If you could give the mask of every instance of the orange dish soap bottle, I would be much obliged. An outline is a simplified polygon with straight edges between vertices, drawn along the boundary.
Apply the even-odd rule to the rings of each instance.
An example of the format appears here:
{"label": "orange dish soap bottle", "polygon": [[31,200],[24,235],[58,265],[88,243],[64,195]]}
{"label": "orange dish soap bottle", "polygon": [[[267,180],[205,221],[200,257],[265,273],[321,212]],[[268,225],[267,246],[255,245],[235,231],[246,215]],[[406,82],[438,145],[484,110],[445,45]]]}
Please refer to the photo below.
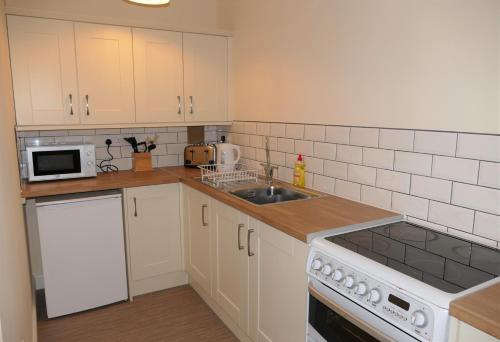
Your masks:
{"label": "orange dish soap bottle", "polygon": [[293,176],[293,185],[296,186],[301,187],[305,187],[305,164],[303,161],[302,155],[300,153],[295,164]]}

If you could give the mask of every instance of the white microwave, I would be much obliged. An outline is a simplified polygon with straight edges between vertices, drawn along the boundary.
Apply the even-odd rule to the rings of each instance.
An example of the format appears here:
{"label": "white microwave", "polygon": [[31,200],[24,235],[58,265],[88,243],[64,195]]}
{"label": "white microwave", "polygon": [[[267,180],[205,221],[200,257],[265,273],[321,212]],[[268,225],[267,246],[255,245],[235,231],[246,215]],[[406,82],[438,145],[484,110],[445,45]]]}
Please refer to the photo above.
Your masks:
{"label": "white microwave", "polygon": [[29,182],[52,180],[91,177],[96,177],[95,146],[90,144],[67,145],[59,144],[54,145],[26,147],[27,154],[28,178]]}

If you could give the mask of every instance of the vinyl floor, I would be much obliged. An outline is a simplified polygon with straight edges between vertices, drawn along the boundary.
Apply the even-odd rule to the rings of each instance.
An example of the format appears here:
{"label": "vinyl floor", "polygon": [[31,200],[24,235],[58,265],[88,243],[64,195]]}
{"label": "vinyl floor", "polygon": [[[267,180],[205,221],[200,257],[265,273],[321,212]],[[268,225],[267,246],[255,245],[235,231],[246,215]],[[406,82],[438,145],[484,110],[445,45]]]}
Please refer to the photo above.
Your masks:
{"label": "vinyl floor", "polygon": [[43,292],[37,294],[38,322],[38,342],[45,342],[179,342],[204,341],[230,342],[239,341],[193,289],[187,285],[135,297],[133,302],[123,302],[96,309],[57,318],[47,319],[45,311]]}

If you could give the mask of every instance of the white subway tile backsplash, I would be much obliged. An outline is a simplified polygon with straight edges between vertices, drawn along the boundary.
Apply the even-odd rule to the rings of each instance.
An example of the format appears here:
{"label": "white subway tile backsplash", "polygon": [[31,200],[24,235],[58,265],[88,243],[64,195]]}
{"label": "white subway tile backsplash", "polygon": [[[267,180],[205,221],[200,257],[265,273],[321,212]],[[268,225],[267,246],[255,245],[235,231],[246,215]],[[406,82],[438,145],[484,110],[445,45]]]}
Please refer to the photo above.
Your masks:
{"label": "white subway tile backsplash", "polygon": [[335,184],[335,194],[339,196],[358,201],[360,201],[360,193],[361,185],[359,184],[349,182],[338,179],[336,179]]}
{"label": "white subway tile backsplash", "polygon": [[295,151],[295,146],[294,141],[293,139],[279,138],[278,137],[277,144],[277,150],[281,152],[294,153]]}
{"label": "white subway tile backsplash", "polygon": [[305,129],[304,138],[306,140],[316,141],[320,141],[321,142],[325,140],[325,135],[326,129],[325,131],[325,126],[319,125],[305,125]]}
{"label": "white subway tile backsplash", "polygon": [[361,185],[361,201],[371,205],[386,209],[391,209],[391,202],[392,194],[390,191],[366,185]]}
{"label": "white subway tile backsplash", "polygon": [[[260,162],[265,161],[264,136],[270,136],[271,162],[278,167],[277,178],[290,183],[293,177],[293,169],[298,153],[303,153],[306,166],[306,186],[405,214],[412,222],[485,244],[500,247],[500,154],[500,135],[488,135],[354,127],[257,122],[234,122],[233,126],[205,126],[206,137],[215,140],[226,134],[228,140],[241,146],[242,160],[251,167],[261,169]],[[153,153],[153,165],[157,167],[183,165],[183,148],[187,142],[187,127],[160,127],[131,129],[117,129],[38,131],[18,132],[18,148],[25,161],[24,144],[32,142],[31,138],[41,139],[41,143],[51,142],[96,143],[99,158],[105,157],[105,138],[111,138],[113,142],[111,151],[115,157],[114,163],[121,169],[131,169],[131,147],[122,139],[126,136],[135,136],[141,141],[148,136],[159,135],[158,147]]]}
{"label": "white subway tile backsplash", "polygon": [[475,160],[466,159],[449,157],[437,156],[433,156],[432,176],[434,177],[446,179],[475,184],[477,183],[479,168],[479,161]]}
{"label": "white subway tile backsplash", "polygon": [[266,136],[269,136],[271,133],[271,127],[270,123],[257,123],[257,127],[256,127],[258,136],[259,135]]}
{"label": "white subway tile backsplash", "polygon": [[414,131],[410,130],[383,129],[382,129],[380,130],[379,147],[382,148],[396,150],[409,151],[413,151],[414,135]]}
{"label": "white subway tile backsplash", "polygon": [[184,149],[186,146],[186,144],[168,144],[167,147],[168,154],[182,154],[184,153]]}
{"label": "white subway tile backsplash", "polygon": [[444,180],[428,177],[416,175],[411,175],[411,186],[410,193],[413,195],[443,202],[450,203],[451,197],[452,182],[450,181]]}
{"label": "white subway tile backsplash", "polygon": [[249,138],[249,145],[250,147],[259,148],[263,148],[264,146],[263,138],[262,136],[254,135],[250,135]]}
{"label": "white subway tile backsplash", "polygon": [[479,210],[497,215],[500,215],[500,190],[455,182],[453,185],[452,204],[454,204],[465,207]]}
{"label": "white subway tile backsplash", "polygon": [[304,137],[304,125],[298,124],[286,124],[286,137],[288,138],[299,139],[303,139]]}
{"label": "white subway tile backsplash", "polygon": [[474,234],[479,235],[483,237],[497,241],[500,241],[500,216],[480,212],[476,212],[475,216],[474,227]]}
{"label": "white subway tile backsplash", "polygon": [[271,123],[270,126],[270,132],[271,136],[278,137],[285,137],[286,135],[286,124],[280,123]]}
{"label": "white subway tile backsplash", "polygon": [[373,148],[363,148],[363,152],[362,157],[363,161],[363,165],[381,168],[388,169],[393,169],[394,161],[394,151],[390,150]]}
{"label": "white subway tile backsplash", "polygon": [[323,174],[324,160],[322,159],[310,157],[305,157],[304,160],[306,167],[306,171],[317,174]]}
{"label": "white subway tile backsplash", "polygon": [[446,155],[453,156],[455,155],[457,140],[457,134],[455,133],[440,132],[420,131],[415,131],[414,150],[416,152],[420,152],[441,155]]}
{"label": "white subway tile backsplash", "polygon": [[333,160],[337,159],[336,158],[337,145],[335,144],[319,142],[315,142],[314,145],[314,156],[318,158]]}
{"label": "white subway tile backsplash", "polygon": [[348,167],[347,166],[348,164],[340,162],[335,161],[325,160],[324,163],[324,175],[328,176],[345,180],[347,180]]}
{"label": "white subway tile backsplash", "polygon": [[30,137],[24,139],[25,143],[25,146],[37,146],[54,143],[55,142],[55,138],[53,137]]}
{"label": "white subway tile backsplash", "polygon": [[486,246],[493,247],[497,247],[497,242],[486,238],[484,238],[478,235],[475,235],[458,230],[451,228],[448,229],[448,234],[449,234],[478,243]]}
{"label": "white subway tile backsplash", "polygon": [[394,192],[392,194],[392,209],[398,212],[416,217],[425,220],[427,219],[428,212],[429,206],[429,200]]}
{"label": "white subway tile backsplash", "polygon": [[326,134],[325,141],[327,142],[343,144],[349,144],[350,127],[330,126],[326,126]]}
{"label": "white subway tile backsplash", "polygon": [[254,122],[246,122],[244,126],[244,132],[247,134],[256,134],[257,132],[257,124]]}
{"label": "white subway tile backsplash", "polygon": [[404,193],[409,193],[410,187],[410,175],[405,173],[398,172],[380,169],[378,169],[377,172],[376,186],[384,189],[396,191]]}
{"label": "white subway tile backsplash", "polygon": [[314,144],[312,141],[296,140],[295,143],[295,153],[297,154],[301,154],[305,156],[313,156],[314,154]]}
{"label": "white subway tile backsplash", "polygon": [[81,136],[58,136],[60,137],[55,137],[54,140],[55,143],[68,144],[79,144],[83,143],[83,137]]}
{"label": "white subway tile backsplash", "polygon": [[406,172],[414,174],[431,176],[432,160],[432,155],[419,153],[395,151],[395,158],[394,169],[398,171]]}
{"label": "white subway tile backsplash", "polygon": [[348,164],[348,181],[374,186],[376,178],[376,169],[371,167],[362,166],[353,164]]}
{"label": "white subway tile backsplash", "polygon": [[495,188],[500,189],[500,163],[486,162],[481,161],[480,164],[479,175],[479,179],[478,184],[481,185]]}
{"label": "white subway tile backsplash", "polygon": [[457,157],[469,158],[490,161],[500,162],[500,135],[491,135],[469,134],[458,134],[457,151]]}
{"label": "white subway tile backsplash", "polygon": [[[286,162],[286,157],[285,153],[281,152],[279,152],[271,151],[270,154],[271,163],[277,165],[281,166],[285,166]],[[265,158],[264,159],[265,161]]]}
{"label": "white subway tile backsplash", "polygon": [[179,160],[177,155],[166,155],[162,156],[158,156],[158,167],[162,167],[175,166],[179,165]]}
{"label": "white subway tile backsplash", "polygon": [[372,147],[378,147],[379,133],[379,129],[375,128],[364,128],[352,127],[350,133],[350,144],[352,145]]}
{"label": "white subway tile backsplash", "polygon": [[177,143],[178,136],[177,133],[157,133],[158,135],[157,143],[160,144],[173,143]]}
{"label": "white subway tile backsplash", "polygon": [[138,134],[143,133],[145,132],[145,128],[123,128],[120,130],[121,134]]}
{"label": "white subway tile backsplash", "polygon": [[335,179],[317,174],[314,174],[313,179],[313,189],[330,194],[334,194],[334,189]]}
{"label": "white subway tile backsplash", "polygon": [[[107,151],[107,147],[100,147],[95,149],[95,156],[97,160],[101,160],[109,158],[109,155]],[[113,156],[115,158],[119,158],[123,157],[121,155],[120,147],[110,147],[110,152]]]}
{"label": "white subway tile backsplash", "polygon": [[335,158],[339,161],[356,164],[361,164],[362,162],[362,148],[357,146],[343,145],[337,145],[337,158]]}
{"label": "white subway tile backsplash", "polygon": [[474,221],[474,212],[473,210],[460,207],[438,202],[432,201],[431,200],[429,210],[429,221],[433,222],[449,227],[472,233]]}

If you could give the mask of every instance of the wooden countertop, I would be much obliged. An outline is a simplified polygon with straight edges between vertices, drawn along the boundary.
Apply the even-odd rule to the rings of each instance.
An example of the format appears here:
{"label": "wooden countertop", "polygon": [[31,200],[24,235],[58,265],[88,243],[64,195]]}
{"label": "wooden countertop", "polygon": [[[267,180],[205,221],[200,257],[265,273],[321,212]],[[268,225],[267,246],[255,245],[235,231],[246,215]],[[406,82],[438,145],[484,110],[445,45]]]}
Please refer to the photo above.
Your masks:
{"label": "wooden countertop", "polygon": [[452,302],[450,306],[450,314],[460,320],[499,339],[500,339],[500,283],[499,283],[460,298]]}
{"label": "wooden countertop", "polygon": [[85,178],[32,183],[23,183],[21,189],[21,197],[28,198],[75,193],[104,190],[160,184],[174,183],[179,182],[179,177],[171,173],[158,169],[151,171],[138,172],[128,171],[121,171],[114,173],[100,173],[94,178]]}
{"label": "wooden countertop", "polygon": [[183,183],[241,211],[253,217],[302,241],[307,242],[308,235],[327,230],[399,216],[398,214],[338,197],[324,194],[320,197],[310,199],[306,201],[295,201],[271,205],[257,206],[242,200],[225,192],[216,189],[199,181],[199,170],[180,167],[163,168],[170,173],[178,175]]}

